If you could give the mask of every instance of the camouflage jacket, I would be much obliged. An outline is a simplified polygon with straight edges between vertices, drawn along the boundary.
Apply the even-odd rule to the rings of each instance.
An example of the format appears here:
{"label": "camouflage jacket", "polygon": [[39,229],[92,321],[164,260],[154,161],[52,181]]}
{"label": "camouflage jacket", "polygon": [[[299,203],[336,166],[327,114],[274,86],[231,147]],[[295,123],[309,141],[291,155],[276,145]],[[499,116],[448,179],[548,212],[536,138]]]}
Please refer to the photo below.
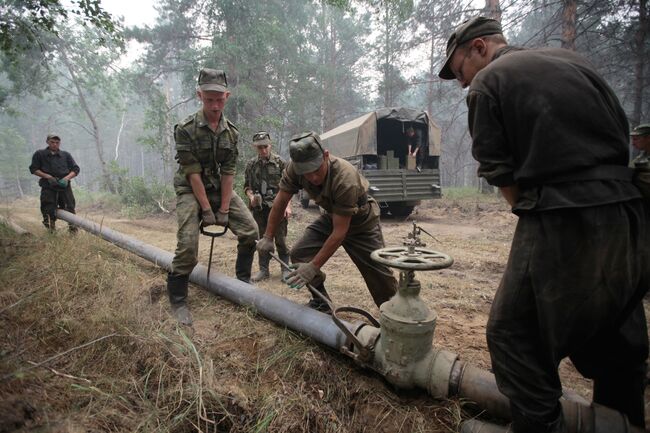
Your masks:
{"label": "camouflage jacket", "polygon": [[227,174],[234,175],[236,171],[236,162],[238,155],[237,147],[239,136],[237,128],[222,114],[216,132],[210,129],[201,109],[194,114],[189,116],[174,127],[174,135],[176,146],[176,153],[175,158],[180,166],[174,178],[174,186],[177,194],[191,193],[192,189],[186,176],[193,173],[201,173],[203,183],[207,189],[220,189],[220,174]]}
{"label": "camouflage jacket", "polygon": [[[277,154],[271,153],[268,160],[264,160],[256,156],[248,161],[245,170],[244,191],[250,190],[254,193],[260,193],[263,198],[263,206],[270,208],[279,189],[280,180],[285,167],[285,163]],[[266,182],[266,188],[263,187],[263,181]]]}

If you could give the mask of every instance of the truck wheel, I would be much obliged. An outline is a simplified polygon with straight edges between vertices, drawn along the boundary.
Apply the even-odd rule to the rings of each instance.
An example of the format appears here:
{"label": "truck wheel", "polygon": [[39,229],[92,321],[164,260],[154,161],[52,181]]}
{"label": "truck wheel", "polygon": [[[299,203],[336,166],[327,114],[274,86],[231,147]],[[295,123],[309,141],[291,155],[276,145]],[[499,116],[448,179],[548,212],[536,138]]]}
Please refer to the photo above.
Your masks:
{"label": "truck wheel", "polygon": [[392,216],[395,217],[406,217],[410,215],[414,209],[414,206],[402,205],[395,205],[391,204],[390,206],[389,204],[389,210]]}

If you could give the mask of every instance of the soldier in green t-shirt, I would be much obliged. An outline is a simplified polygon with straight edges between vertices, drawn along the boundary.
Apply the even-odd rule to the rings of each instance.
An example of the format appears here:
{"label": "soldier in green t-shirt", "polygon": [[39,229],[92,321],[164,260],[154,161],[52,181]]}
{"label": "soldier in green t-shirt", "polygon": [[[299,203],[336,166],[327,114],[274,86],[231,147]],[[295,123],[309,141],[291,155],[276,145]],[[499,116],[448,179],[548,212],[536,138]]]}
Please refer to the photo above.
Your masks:
{"label": "soldier in green t-shirt", "polygon": [[[260,131],[253,136],[253,145],[257,151],[257,155],[249,160],[245,169],[244,191],[249,201],[249,206],[261,233],[265,232],[269,214],[275,198],[279,190],[279,185],[282,173],[285,168],[285,163],[280,156],[272,152],[272,141],[268,132]],[[278,250],[279,258],[286,263],[289,263],[289,250],[286,243],[288,219],[291,215],[291,207],[289,202],[284,212],[283,218],[279,223],[275,238],[275,245]],[[259,272],[251,278],[252,283],[270,278],[269,267],[271,255],[259,253]],[[283,280],[288,276],[289,270],[282,269]]]}
{"label": "soldier in green t-shirt", "polygon": [[178,321],[191,326],[192,319],[186,303],[189,275],[197,263],[200,228],[213,225],[226,226],[238,237],[236,275],[238,279],[246,282],[250,281],[251,269],[258,232],[257,225],[243,201],[233,190],[233,183],[236,167],[239,134],[236,127],[222,114],[230,94],[227,89],[226,75],[223,71],[205,68],[200,71],[198,82],[197,97],[202,101],[202,108],[176,125],[174,131],[177,152],[175,158],[180,166],[173,181],[177,197],[177,218],[178,222],[177,247],[168,278],[168,290],[173,313]]}
{"label": "soldier in green t-shirt", "polygon": [[[341,245],[360,271],[377,307],[390,299],[396,292],[397,282],[389,268],[372,260],[370,256],[373,251],[385,247],[379,220],[379,206],[367,193],[369,183],[354,166],[347,161],[331,155],[321,146],[319,136],[313,132],[306,132],[293,137],[289,146],[291,161],[284,171],[279,186],[280,190],[273,204],[263,238],[257,243],[257,249],[261,254],[273,252],[273,238],[286,206],[293,195],[302,188],[324,211],[319,218],[306,228],[302,236],[291,249],[291,260],[296,265],[286,282],[297,289],[308,283],[327,297],[324,284],[325,275],[320,269]],[[319,298],[313,298],[307,306],[329,313],[329,306]]]}

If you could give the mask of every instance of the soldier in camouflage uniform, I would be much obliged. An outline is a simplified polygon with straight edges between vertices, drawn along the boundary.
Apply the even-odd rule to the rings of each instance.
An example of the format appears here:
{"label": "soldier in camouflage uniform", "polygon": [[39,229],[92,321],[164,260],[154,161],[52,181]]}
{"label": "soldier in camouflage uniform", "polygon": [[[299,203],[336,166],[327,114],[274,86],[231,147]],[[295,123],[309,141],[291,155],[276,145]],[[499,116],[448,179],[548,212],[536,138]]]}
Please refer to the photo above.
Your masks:
{"label": "soldier in camouflage uniform", "polygon": [[[289,146],[291,161],[284,170],[280,184],[280,190],[273,204],[263,238],[256,244],[259,254],[273,252],[273,238],[284,211],[293,194],[302,189],[325,211],[305,231],[302,237],[291,249],[291,261],[297,265],[286,280],[288,284],[298,289],[308,282],[327,297],[324,285],[325,275],[320,269],[341,245],[360,271],[377,307],[390,299],[396,292],[397,282],[389,268],[373,261],[369,256],[373,251],[385,247],[379,220],[379,206],[367,193],[369,182],[348,162],[330,155],[328,150],[322,149],[319,136],[312,131],[293,136]],[[325,312],[329,312],[328,304],[319,298],[313,298],[307,306]]]}
{"label": "soldier in camouflage uniform", "polygon": [[181,324],[192,325],[192,319],[186,304],[189,275],[197,263],[200,228],[212,225],[227,226],[238,238],[236,269],[237,279],[249,282],[258,232],[257,226],[243,200],[232,190],[238,152],[237,146],[239,134],[235,126],[227,120],[223,112],[228,96],[226,76],[222,70],[201,69],[199,76],[197,94],[202,103],[202,108],[175,126],[176,157],[179,167],[174,179],[174,185],[177,198],[177,218],[178,222],[177,247],[168,278],[168,291],[174,316]]}
{"label": "soldier in camouflage uniform", "polygon": [[[279,183],[286,163],[279,156],[271,151],[272,145],[270,135],[266,132],[262,131],[255,134],[253,138],[253,145],[259,154],[248,161],[245,172],[244,192],[249,200],[249,206],[261,233],[265,232],[269,213],[279,189]],[[285,209],[284,216],[280,223],[276,232],[275,243],[280,259],[289,264],[289,251],[286,243],[287,229],[287,221],[291,214],[290,202]],[[270,278],[269,267],[271,256],[267,253],[259,255],[259,272],[251,278],[252,283]],[[288,276],[289,270],[282,269],[283,280]]]}
{"label": "soldier in camouflage uniform", "polygon": [[630,135],[632,138],[632,143],[634,147],[640,151],[640,153],[632,162],[633,164],[640,163],[650,163],[650,124],[641,124],[633,129]]}

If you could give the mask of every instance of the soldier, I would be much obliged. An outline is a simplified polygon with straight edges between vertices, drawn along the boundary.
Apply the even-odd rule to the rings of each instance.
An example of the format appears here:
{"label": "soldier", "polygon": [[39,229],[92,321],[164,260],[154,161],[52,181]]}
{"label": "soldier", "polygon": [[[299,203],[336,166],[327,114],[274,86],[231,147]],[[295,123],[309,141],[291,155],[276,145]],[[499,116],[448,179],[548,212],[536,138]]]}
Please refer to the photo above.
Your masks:
{"label": "soldier", "polygon": [[505,272],[493,302],[486,331],[493,369],[499,389],[510,400],[513,433],[564,432],[566,427],[559,399],[563,392],[557,368],[563,358],[569,357],[583,376],[593,379],[593,401],[625,413],[633,425],[644,427],[644,393],[648,339],[642,299],[650,284],[650,228],[639,190],[632,182],[633,171],[628,166],[628,125],[625,113],[612,89],[586,60],[574,52],[558,48],[522,49],[508,46],[498,21],[478,16],[460,25],[448,40],[446,61],[439,75],[443,79],[455,79],[469,89],[467,103],[473,155],[479,163],[478,174],[500,190],[519,218]]}
{"label": "soldier", "polygon": [[[322,148],[319,136],[313,132],[306,132],[292,137],[289,148],[291,160],[283,173],[280,183],[280,190],[273,204],[264,236],[257,244],[259,254],[265,254],[273,251],[273,239],[286,207],[293,195],[303,188],[324,211],[317,220],[307,227],[302,237],[291,249],[291,259],[296,269],[289,274],[286,282],[297,289],[308,282],[327,297],[324,283],[325,275],[320,269],[340,246],[344,248],[361,273],[377,306],[390,299],[396,293],[397,283],[390,269],[373,261],[370,257],[372,251],[385,247],[379,221],[379,207],[372,197],[367,196],[368,182],[350,162],[330,155],[328,150]],[[309,300],[308,306],[323,312],[329,312],[328,304],[319,298]]]}
{"label": "soldier", "polygon": [[[70,153],[60,150],[60,137],[54,133],[46,136],[47,148],[36,151],[33,155],[31,164],[29,168],[31,173],[39,177],[39,184],[41,188],[40,200],[41,204],[41,212],[43,216],[43,223],[50,232],[55,232],[56,211],[57,207],[75,214],[75,201],[70,180],[77,176],[80,170]],[[68,228],[71,233],[76,233],[77,227],[69,223]]]}
{"label": "soldier", "polygon": [[177,218],[178,222],[177,245],[171,271],[168,275],[168,291],[173,314],[181,324],[192,325],[192,318],[186,303],[189,275],[197,263],[199,228],[213,225],[226,226],[238,237],[236,268],[237,279],[249,282],[258,232],[257,225],[243,201],[233,190],[233,181],[236,169],[239,133],[234,125],[225,116],[223,112],[229,95],[225,72],[206,68],[200,71],[196,95],[202,102],[201,109],[173,127],[177,153],[175,157],[180,166],[173,180],[177,199]]}
{"label": "soldier", "polygon": [[[258,154],[248,162],[245,170],[244,191],[249,200],[249,205],[261,234],[265,231],[269,214],[275,198],[279,190],[279,183],[286,163],[278,155],[272,152],[272,143],[269,133],[262,131],[253,135],[253,142]],[[291,206],[289,202],[285,210],[283,218],[280,222],[275,237],[275,243],[280,259],[289,264],[289,252],[286,242],[288,220],[291,215]],[[252,283],[268,279],[270,275],[269,270],[270,254],[259,254],[259,272],[251,278]],[[288,276],[289,270],[281,269],[283,279]]]}
{"label": "soldier", "polygon": [[650,157],[650,124],[641,124],[633,129],[630,134],[632,138],[632,143],[634,147],[640,151],[640,153],[633,161],[633,163],[646,161],[647,162]]}

